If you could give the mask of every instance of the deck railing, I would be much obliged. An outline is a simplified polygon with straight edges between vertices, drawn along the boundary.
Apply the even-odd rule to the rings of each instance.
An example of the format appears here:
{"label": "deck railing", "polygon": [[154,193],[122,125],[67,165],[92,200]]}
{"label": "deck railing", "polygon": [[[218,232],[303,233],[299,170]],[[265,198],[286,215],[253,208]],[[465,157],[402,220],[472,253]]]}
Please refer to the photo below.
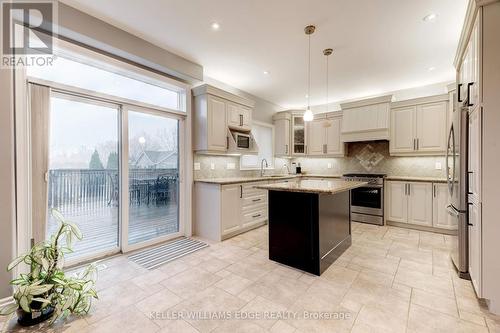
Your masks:
{"label": "deck railing", "polygon": [[[64,211],[91,210],[97,208],[118,204],[119,192],[119,178],[118,170],[106,169],[99,170],[81,169],[57,169],[49,171],[48,202],[50,208],[56,208]],[[129,169],[129,188],[130,204],[154,203],[158,204],[171,200],[177,200],[178,176],[178,169]]]}

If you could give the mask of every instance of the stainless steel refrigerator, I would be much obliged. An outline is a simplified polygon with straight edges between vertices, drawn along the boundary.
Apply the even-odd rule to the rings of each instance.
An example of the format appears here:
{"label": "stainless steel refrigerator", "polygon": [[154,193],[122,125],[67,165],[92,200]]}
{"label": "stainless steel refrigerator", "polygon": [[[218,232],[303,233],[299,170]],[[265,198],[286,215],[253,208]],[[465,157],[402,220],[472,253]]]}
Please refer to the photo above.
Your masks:
{"label": "stainless steel refrigerator", "polygon": [[456,220],[457,228],[457,241],[451,255],[453,263],[460,277],[466,279],[470,279],[468,269],[469,265],[468,260],[468,233],[467,190],[468,186],[467,181],[468,151],[468,101],[462,102],[455,102],[451,116],[452,120],[449,128],[448,137],[448,145],[446,159],[446,164],[448,188],[448,199],[447,212]]}

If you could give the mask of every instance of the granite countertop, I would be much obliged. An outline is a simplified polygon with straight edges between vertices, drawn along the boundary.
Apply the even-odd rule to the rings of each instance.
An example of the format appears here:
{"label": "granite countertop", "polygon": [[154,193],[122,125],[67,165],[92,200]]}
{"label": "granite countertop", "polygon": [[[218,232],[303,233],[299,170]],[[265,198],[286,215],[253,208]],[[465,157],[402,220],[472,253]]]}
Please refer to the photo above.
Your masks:
{"label": "granite countertop", "polygon": [[404,181],[425,182],[434,182],[445,183],[447,182],[446,178],[428,177],[424,177],[404,176],[388,176],[384,179],[386,180],[399,181]]}
{"label": "granite countertop", "polygon": [[335,194],[341,192],[347,191],[368,184],[367,182],[356,181],[334,180],[300,180],[297,182],[280,183],[270,184],[264,184],[255,186],[255,188],[261,189],[278,191],[297,192],[309,193],[328,194]]}

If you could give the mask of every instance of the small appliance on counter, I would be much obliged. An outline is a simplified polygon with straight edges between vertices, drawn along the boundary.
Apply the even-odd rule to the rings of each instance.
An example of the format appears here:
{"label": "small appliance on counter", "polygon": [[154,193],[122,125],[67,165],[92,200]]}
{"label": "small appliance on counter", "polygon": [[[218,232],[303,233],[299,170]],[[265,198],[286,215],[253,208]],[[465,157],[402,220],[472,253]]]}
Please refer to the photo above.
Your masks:
{"label": "small appliance on counter", "polygon": [[384,225],[384,182],[385,174],[373,174],[351,173],[349,174],[344,174],[342,179],[349,181],[359,181],[368,182],[367,185],[351,190],[351,203],[350,208],[351,222],[359,222],[380,225]]}
{"label": "small appliance on counter", "polygon": [[296,174],[301,174],[302,172],[301,166],[299,162],[296,167]]}

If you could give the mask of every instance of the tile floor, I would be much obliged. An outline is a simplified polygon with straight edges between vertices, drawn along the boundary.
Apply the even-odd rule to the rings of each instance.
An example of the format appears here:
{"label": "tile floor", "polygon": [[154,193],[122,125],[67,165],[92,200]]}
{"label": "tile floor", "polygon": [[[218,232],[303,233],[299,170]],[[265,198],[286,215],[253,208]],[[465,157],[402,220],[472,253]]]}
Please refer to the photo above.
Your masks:
{"label": "tile floor", "polygon": [[[54,327],[38,326],[35,330],[45,332],[162,332],[217,332],[399,332],[500,332],[500,318],[489,314],[477,300],[469,282],[457,278],[452,268],[448,252],[455,237],[392,227],[380,227],[362,224],[353,224],[353,245],[319,278],[267,260],[267,227],[262,227],[190,255],[152,271],[148,271],[120,256],[105,261],[107,268],[100,272],[98,286],[100,299],[88,316],[59,322]],[[13,321],[2,323],[10,331],[23,332]]]}

